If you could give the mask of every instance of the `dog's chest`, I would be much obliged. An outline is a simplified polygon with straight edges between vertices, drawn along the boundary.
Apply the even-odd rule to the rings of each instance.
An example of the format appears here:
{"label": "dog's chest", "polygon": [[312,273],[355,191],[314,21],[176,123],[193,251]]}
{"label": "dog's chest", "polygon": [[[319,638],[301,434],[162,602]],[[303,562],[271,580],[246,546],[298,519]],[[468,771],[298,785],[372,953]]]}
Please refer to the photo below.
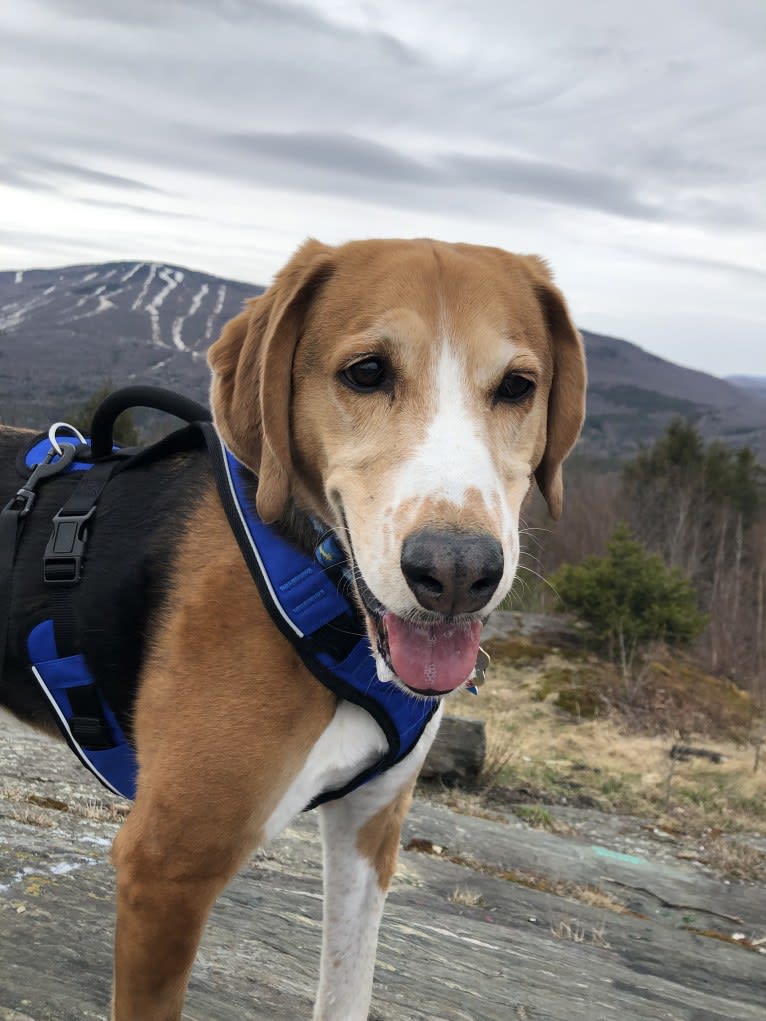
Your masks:
{"label": "dog's chest", "polygon": [[[386,739],[380,727],[365,710],[349,702],[340,702],[333,718],[311,750],[302,767],[265,825],[265,836],[268,841],[274,839],[294,817],[324,791],[340,789],[380,758],[387,748]],[[419,767],[438,729],[441,713],[436,711],[419,743],[405,759],[382,776],[386,784],[399,783],[398,776],[401,766],[411,771]],[[363,792],[378,786],[377,782],[361,788]]]}

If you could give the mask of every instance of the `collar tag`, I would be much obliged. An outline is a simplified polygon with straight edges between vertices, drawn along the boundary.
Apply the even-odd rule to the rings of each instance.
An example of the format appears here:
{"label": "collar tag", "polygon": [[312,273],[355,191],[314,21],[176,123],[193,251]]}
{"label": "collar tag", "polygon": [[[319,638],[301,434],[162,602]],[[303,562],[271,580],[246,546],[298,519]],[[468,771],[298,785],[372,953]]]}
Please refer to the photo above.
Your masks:
{"label": "collar tag", "polygon": [[331,534],[327,536],[316,546],[315,553],[316,560],[323,566],[327,567],[334,566],[346,560],[345,554],[338,544],[334,536]]}
{"label": "collar tag", "polygon": [[485,680],[486,672],[490,665],[491,661],[491,657],[483,648],[479,647],[475,669],[475,679],[478,684],[482,684]]}
{"label": "collar tag", "polygon": [[479,695],[478,686],[482,685],[485,681],[486,671],[490,664],[491,658],[487,652],[480,647],[478,652],[476,664],[473,672],[470,678],[466,681],[465,686],[466,690],[473,695]]}

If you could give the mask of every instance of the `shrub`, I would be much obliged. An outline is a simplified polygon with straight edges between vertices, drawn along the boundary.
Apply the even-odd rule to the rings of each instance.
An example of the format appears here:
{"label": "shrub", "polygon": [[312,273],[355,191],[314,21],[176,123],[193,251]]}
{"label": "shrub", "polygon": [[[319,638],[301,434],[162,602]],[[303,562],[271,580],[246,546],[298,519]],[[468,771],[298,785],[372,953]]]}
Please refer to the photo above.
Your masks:
{"label": "shrub", "polygon": [[702,631],[707,621],[697,608],[695,595],[690,583],[679,570],[667,568],[659,555],[650,553],[634,539],[628,527],[621,524],[613,534],[604,557],[589,557],[578,565],[564,565],[550,579],[566,607],[587,623],[597,644],[614,656],[619,655],[624,671],[628,669],[635,653],[658,641],[673,645],[685,645]]}
{"label": "shrub", "polygon": [[[108,395],[115,389],[112,385],[111,380],[106,379],[94,393],[78,406],[71,408],[65,415],[63,419],[86,435],[90,435],[92,418],[97,408]],[[140,434],[135,424],[130,409],[120,414],[116,419],[113,432],[114,443],[124,447],[138,445],[140,441]]]}

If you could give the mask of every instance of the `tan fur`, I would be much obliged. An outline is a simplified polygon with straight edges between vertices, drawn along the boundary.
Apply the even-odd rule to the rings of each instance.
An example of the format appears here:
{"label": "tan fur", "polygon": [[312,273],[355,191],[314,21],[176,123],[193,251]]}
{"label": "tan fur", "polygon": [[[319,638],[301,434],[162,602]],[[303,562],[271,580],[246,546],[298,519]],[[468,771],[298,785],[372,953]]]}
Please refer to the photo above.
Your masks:
{"label": "tan fur", "polygon": [[532,255],[526,261],[532,269],[553,347],[554,369],[549,400],[545,451],[535,473],[539,487],[547,502],[552,517],[557,520],[561,515],[563,508],[563,463],[577,441],[585,416],[586,370],[582,341],[571,320],[562,293],[554,286],[547,264]]}
{"label": "tan fur", "polygon": [[357,841],[357,846],[360,853],[370,861],[377,873],[379,886],[383,892],[387,890],[395,871],[398,858],[399,838],[401,827],[411,804],[414,784],[410,784],[399,793],[391,802],[372,817],[361,829]]}
{"label": "tan fur", "polygon": [[172,595],[156,636],[137,705],[136,733],[140,770],[135,806],[115,842],[112,856],[118,873],[118,921],[116,935],[115,1017],[132,1021],[162,1021],[179,1016],[187,977],[208,912],[220,890],[261,839],[264,824],[333,715],[336,700],[302,665],[292,647],[275,629],[262,605],[215,492],[211,490],[194,516],[177,561]]}
{"label": "tan fur", "polygon": [[309,240],[277,277],[273,286],[260,298],[250,302],[250,312],[238,316],[210,349],[209,360],[214,376],[211,400],[219,430],[232,451],[259,475],[258,512],[266,522],[274,521],[283,512],[290,494],[291,457],[289,414],[293,349],[301,332],[312,291],[329,268],[328,248]]}

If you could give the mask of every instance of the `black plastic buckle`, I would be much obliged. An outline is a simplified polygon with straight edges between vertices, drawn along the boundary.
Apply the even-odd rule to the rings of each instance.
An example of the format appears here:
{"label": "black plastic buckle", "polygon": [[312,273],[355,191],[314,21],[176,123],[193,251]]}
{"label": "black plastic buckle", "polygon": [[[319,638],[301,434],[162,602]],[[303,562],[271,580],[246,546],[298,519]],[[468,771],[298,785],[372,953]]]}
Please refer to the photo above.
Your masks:
{"label": "black plastic buckle", "polygon": [[43,572],[44,581],[49,584],[74,584],[80,581],[82,574],[82,567],[88,535],[87,521],[95,514],[95,506],[89,509],[87,513],[80,515],[63,515],[59,512],[53,517],[53,530],[45,550]]}
{"label": "black plastic buckle", "polygon": [[15,512],[21,517],[25,517],[31,510],[36,499],[36,494],[32,488],[21,487],[4,509]]}

